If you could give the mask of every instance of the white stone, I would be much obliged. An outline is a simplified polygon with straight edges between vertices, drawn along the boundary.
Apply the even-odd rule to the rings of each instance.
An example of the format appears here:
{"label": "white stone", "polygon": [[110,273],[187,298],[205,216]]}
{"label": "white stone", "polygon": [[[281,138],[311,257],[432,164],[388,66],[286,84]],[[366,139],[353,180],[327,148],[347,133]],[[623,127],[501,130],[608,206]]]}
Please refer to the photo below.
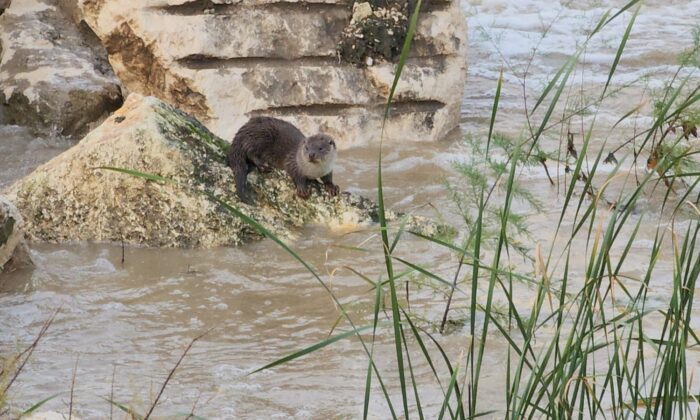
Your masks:
{"label": "white stone", "polygon": [[360,22],[368,17],[372,16],[373,12],[371,6],[368,2],[361,3],[353,3],[353,10],[352,19],[356,22]]}
{"label": "white stone", "polygon": [[[108,51],[114,70],[129,91],[158,97],[196,116],[216,134],[229,141],[248,118],[255,115],[269,115],[287,118],[306,132],[326,131],[337,138],[340,148],[369,144],[377,139],[383,115],[382,106],[386,101],[393,77],[394,64],[375,62],[364,68],[337,61],[336,47],[342,33],[355,14],[349,3],[338,0],[273,3],[267,0],[213,1],[214,14],[207,14],[198,1],[149,0],[137,2],[125,0],[79,0],[85,20],[100,38]],[[439,140],[458,125],[462,95],[466,74],[466,22],[458,1],[438,5],[421,14],[410,62],[405,68],[395,97],[397,112],[392,113],[385,130],[385,141]],[[365,10],[369,3],[360,3],[354,11]]]}
{"label": "white stone", "polygon": [[19,212],[7,197],[0,195],[0,273],[13,270],[24,266],[31,265],[31,259],[24,239],[23,220]]}
{"label": "white stone", "polygon": [[119,83],[105,59],[101,63],[92,50],[85,45],[85,41],[74,24],[59,8],[56,0],[21,0],[12,2],[10,6],[0,17],[0,41],[2,45],[2,58],[0,62],[0,97],[5,103],[4,114],[8,123],[26,125],[40,132],[51,132],[55,130],[64,135],[85,134],[89,129],[89,125],[119,107],[122,101]]}

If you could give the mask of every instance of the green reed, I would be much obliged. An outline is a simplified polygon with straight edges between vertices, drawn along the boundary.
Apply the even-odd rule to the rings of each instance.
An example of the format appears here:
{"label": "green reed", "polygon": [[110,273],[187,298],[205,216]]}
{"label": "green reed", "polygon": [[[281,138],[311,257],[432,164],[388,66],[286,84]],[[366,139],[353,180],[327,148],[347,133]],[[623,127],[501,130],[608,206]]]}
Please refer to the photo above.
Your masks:
{"label": "green reed", "polygon": [[[451,283],[430,270],[393,254],[403,229],[389,242],[389,228],[384,218],[379,218],[387,281],[376,280],[370,365],[373,359],[383,289],[389,285],[391,312],[385,316],[394,333],[385,337],[395,343],[403,416],[423,418],[426,404],[421,382],[416,381],[408,347],[416,345],[444,395],[438,417],[473,418],[493,413],[478,403],[486,345],[502,337],[508,348],[504,418],[589,418],[599,416],[622,418],[690,417],[698,414],[697,396],[691,394],[686,351],[700,343],[690,325],[696,280],[700,274],[700,253],[695,245],[700,227],[696,216],[682,215],[684,204],[700,182],[692,158],[699,152],[662,128],[685,120],[699,99],[697,88],[686,89],[692,74],[675,86],[669,85],[637,155],[643,150],[656,155],[655,169],[622,190],[612,202],[605,198],[610,183],[625,176],[620,162],[609,175],[598,175],[602,164],[613,160],[600,150],[589,163],[589,150],[595,124],[595,109],[611,94],[609,88],[640,9],[640,1],[630,1],[618,13],[604,13],[585,41],[547,84],[530,113],[546,106],[543,117],[527,138],[508,144],[505,162],[488,183],[476,188],[472,198],[467,238],[459,245],[415,234],[458,255],[460,264]],[[522,219],[513,214],[512,201],[523,196],[517,182],[520,169],[531,163],[533,151],[539,151],[539,141],[548,130],[565,122],[550,122],[590,39],[625,11],[634,8],[598,102],[585,108],[594,112],[581,149],[570,162],[572,168],[551,247],[537,261],[543,270],[537,273],[514,269],[506,263],[512,250],[522,249],[511,237],[511,225]],[[469,343],[462,349],[444,349],[437,337],[415,321],[396,296],[394,260],[443,286],[450,283],[445,319],[459,282],[461,266],[470,266]],[[657,224],[657,233],[648,259],[649,265],[643,279],[628,278],[622,269],[643,222]],[[650,283],[662,251],[673,254],[673,296],[666,309],[649,309],[647,302]],[[662,181],[668,186],[663,197],[658,220],[650,221],[632,215],[645,189]],[[518,306],[513,297],[514,282],[528,284],[534,291],[535,300],[530,308]],[[502,80],[498,79],[484,157],[488,157],[494,138]],[[386,115],[409,49],[413,33],[410,29],[388,101]],[[367,418],[373,373],[381,381],[380,369],[368,367],[363,414]],[[659,337],[648,331],[644,321],[651,315],[661,316],[664,324]],[[584,242],[585,272],[580,274],[572,269],[572,255],[581,256],[578,242]],[[667,231],[668,223],[682,217],[688,223],[682,236]],[[381,153],[378,166],[378,203],[382,214],[384,206]],[[494,313],[494,300],[497,295],[507,301],[507,317]],[[489,211],[494,202],[496,184],[502,190],[497,212]],[[398,418],[384,384],[383,393],[393,418]],[[675,194],[671,187],[682,180],[684,192]],[[478,289],[478,279],[486,280],[486,292]],[[463,353],[459,360],[451,360],[448,353]],[[283,359],[287,362],[304,354],[296,353]],[[439,363],[447,366],[447,375],[440,373]],[[498,229],[485,229],[487,223],[495,223]],[[477,311],[483,312],[483,322],[477,322]],[[415,25],[419,3],[410,23]],[[656,149],[643,149],[650,140]],[[435,350],[430,350],[424,339],[435,345]],[[351,337],[356,330],[336,338]],[[625,238],[623,228],[633,231]],[[661,143],[668,149],[659,154]],[[583,114],[582,109],[569,117]],[[536,161],[544,163],[541,154]]]}
{"label": "green reed", "polygon": [[[698,149],[688,145],[686,128],[699,124],[697,106],[700,96],[694,73],[672,80],[656,101],[653,124],[641,133],[642,143],[626,142],[605,154],[603,150],[589,156],[598,106],[617,91],[610,87],[641,6],[640,0],[632,0],[617,12],[606,12],[546,86],[528,114],[530,119],[540,107],[545,111],[538,123],[527,122],[531,130],[522,139],[510,140],[496,131],[503,74],[498,78],[485,148],[478,149],[473,163],[455,168],[471,184],[468,194],[452,184],[449,189],[467,225],[457,243],[412,233],[413,240],[425,240],[458,257],[455,275],[449,279],[397,253],[398,245],[406,238],[404,227],[389,226],[385,217],[381,147],[378,159],[377,177],[382,274],[375,280],[351,270],[372,287],[372,319],[355,320],[319,273],[289,246],[250,217],[209,193],[201,192],[269,239],[298,261],[330,296],[341,314],[334,327],[344,320],[349,330],[337,333],[261,367],[250,374],[290,363],[344,339],[356,339],[367,358],[362,417],[370,417],[370,397],[377,381],[391,418],[475,418],[488,415],[510,418],[686,418],[700,415],[697,395],[693,395],[686,351],[700,345],[700,341],[691,326],[695,289],[700,270],[699,222],[696,196],[700,175],[696,162]],[[552,221],[554,236],[550,245],[534,254],[523,240],[527,235],[525,220],[512,209],[515,200],[525,200],[537,209],[537,202],[517,182],[524,166],[544,165],[555,158],[541,151],[540,140],[552,130],[585,113],[592,114],[579,151],[568,145],[565,165],[570,169],[559,216]],[[633,10],[601,95],[558,121],[551,121],[564,98],[589,41],[627,10]],[[445,290],[445,312],[437,334],[415,317],[398,295],[397,280],[412,271]],[[487,344],[507,346],[504,408],[485,406],[481,389]],[[626,276],[624,269],[642,224],[655,223],[656,231],[643,278]],[[461,348],[445,348],[442,334],[453,303],[463,298],[468,305],[467,343]],[[666,306],[648,302],[657,264],[664,252],[673,255],[672,296]],[[415,5],[384,113],[385,122],[411,46],[421,6],[420,0]],[[635,178],[623,170],[622,163],[647,154],[654,170]],[[377,340],[391,343],[397,360],[394,368],[378,366],[375,362]],[[651,195],[662,196],[658,218],[634,215],[642,199]],[[509,264],[514,252],[522,254],[539,267],[535,272]],[[527,286],[534,296],[529,307],[515,301],[515,286]],[[118,168],[104,168],[159,182],[172,182],[156,176]],[[415,367],[424,364],[428,366],[435,383],[416,377]],[[608,197],[611,183],[624,179],[624,188]],[[442,397],[437,401],[428,400],[436,384]],[[663,327],[658,332],[648,326],[652,316]],[[387,379],[387,368],[398,376],[398,384]],[[601,170],[604,163],[616,164],[606,176]],[[490,159],[496,149],[503,155],[500,163]],[[638,113],[637,107],[621,117],[618,123]],[[582,256],[585,263],[581,271],[573,266]],[[632,153],[616,158],[631,143]],[[440,408],[434,413],[425,411],[428,406]],[[699,36],[691,59],[700,48]],[[498,308],[497,300],[505,301],[505,309]],[[390,308],[382,310],[387,295]],[[468,293],[459,285],[470,283]],[[407,268],[397,274],[397,264]]]}

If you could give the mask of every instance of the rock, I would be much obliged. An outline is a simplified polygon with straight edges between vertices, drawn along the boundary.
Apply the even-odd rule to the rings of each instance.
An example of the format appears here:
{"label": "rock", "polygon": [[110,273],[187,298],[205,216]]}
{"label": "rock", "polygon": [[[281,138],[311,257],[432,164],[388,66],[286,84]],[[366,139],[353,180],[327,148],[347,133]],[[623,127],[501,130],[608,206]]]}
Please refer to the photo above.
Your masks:
{"label": "rock", "polygon": [[361,3],[354,3],[353,8],[352,21],[359,22],[373,15],[372,6],[367,2],[363,2]]}
{"label": "rock", "polygon": [[31,265],[31,259],[24,239],[23,224],[23,219],[13,204],[9,201],[7,197],[0,196],[0,273],[9,271],[26,266]]}
{"label": "rock", "polygon": [[[374,59],[370,68],[364,67],[364,58],[358,60],[359,66],[339,59],[337,48],[345,29],[353,18],[353,4],[347,0],[272,1],[268,0],[225,1],[221,0],[79,0],[83,17],[105,46],[115,71],[129,91],[158,97],[197,117],[219,136],[229,140],[252,115],[268,115],[288,119],[307,133],[320,129],[337,138],[340,149],[378,141],[382,125],[383,108],[393,81],[394,63]],[[385,129],[386,141],[437,140],[458,125],[466,70],[466,22],[458,1],[439,0],[428,5],[421,14],[412,52],[394,98],[395,105]]]}
{"label": "rock", "polygon": [[[225,162],[227,143],[210,132],[196,120],[155,98],[131,93],[124,106],[72,148],[47,163],[11,187],[8,193],[24,217],[27,234],[31,240],[58,243],[77,241],[121,242],[166,247],[208,247],[240,244],[261,237],[258,233],[229,212],[207,194],[229,203],[282,237],[294,238],[293,228],[312,222],[336,226],[368,225],[376,220],[377,208],[371,201],[349,194],[331,198],[321,191],[314,192],[308,201],[297,198],[292,180],[280,171],[264,177],[254,171],[248,178],[257,196],[257,206],[249,206],[238,202],[232,172]],[[411,216],[407,222],[419,231],[432,235],[450,231],[442,226]],[[105,169],[100,167],[118,167],[157,175],[174,181],[178,185],[149,180]],[[401,216],[390,212],[389,218],[396,219]]]}
{"label": "rock", "polygon": [[[373,13],[371,7],[367,16],[361,13],[362,19],[356,19],[354,13],[349,25],[344,29],[337,47],[339,56],[345,61],[358,65],[373,59],[395,61],[399,58],[406,37],[408,26],[408,5],[406,1],[396,0],[387,3],[386,7],[377,7]],[[366,3],[355,3],[355,8],[359,8],[361,4],[370,4]]]}
{"label": "rock", "polygon": [[4,114],[7,123],[25,125],[42,134],[57,132],[64,135],[84,135],[89,129],[91,124],[118,108],[122,102],[120,85],[105,58],[101,58],[95,53],[95,49],[58,5],[59,0],[21,0],[13,2],[0,18],[0,39],[3,51],[0,67],[0,96],[4,105]]}

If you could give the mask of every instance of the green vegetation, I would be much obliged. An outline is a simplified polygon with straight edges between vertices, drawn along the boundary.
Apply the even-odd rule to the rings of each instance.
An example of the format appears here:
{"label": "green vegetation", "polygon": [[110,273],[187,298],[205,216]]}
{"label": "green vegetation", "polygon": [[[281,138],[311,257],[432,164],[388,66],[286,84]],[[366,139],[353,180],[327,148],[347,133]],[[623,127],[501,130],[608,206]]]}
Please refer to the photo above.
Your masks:
{"label": "green vegetation", "polygon": [[46,334],[60,310],[56,310],[43,324],[33,342],[23,350],[14,356],[6,358],[0,358],[0,418],[18,418],[33,413],[46,403],[61,395],[55,394],[45,398],[40,401],[21,411],[18,414],[10,410],[8,406],[8,399],[10,390],[21,374],[39,343]]}
{"label": "green vegetation", "polygon": [[[369,416],[369,398],[376,378],[391,416],[426,418],[425,407],[439,405],[438,418],[473,418],[493,413],[479,401],[485,354],[489,345],[507,345],[505,405],[496,411],[506,418],[682,418],[700,416],[697,391],[693,392],[686,352],[700,345],[691,323],[696,282],[700,274],[698,198],[693,198],[700,181],[697,160],[698,148],[689,139],[697,134],[699,86],[691,86],[695,72],[678,73],[657,99],[652,126],[610,151],[600,150],[590,156],[597,107],[615,92],[608,90],[640,7],[638,0],[628,2],[620,11],[603,15],[586,40],[552,78],[528,114],[529,133],[521,139],[513,140],[496,133],[502,76],[497,86],[488,137],[474,142],[472,161],[455,165],[466,181],[448,186],[466,226],[458,243],[416,235],[458,255],[459,263],[452,281],[396,255],[404,231],[400,228],[391,239],[389,226],[379,215],[385,271],[374,283],[373,317],[368,325],[358,326],[328,289],[351,329],[263,367],[259,371],[294,360],[344,338],[356,337],[368,355],[364,418]],[[468,343],[463,349],[445,349],[438,338],[418,322],[397,295],[397,263],[442,286],[451,285],[440,330],[444,329],[453,296],[461,284],[471,284],[471,293],[460,292],[458,298],[468,298]],[[568,181],[550,249],[530,249],[522,239],[527,237],[527,221],[513,210],[514,200],[522,200],[538,211],[543,205],[516,181],[525,166],[542,165],[549,175],[547,162],[558,160],[567,167]],[[561,121],[551,121],[572,82],[571,77],[589,41],[626,10],[634,9],[602,93],[594,102],[568,106]],[[564,157],[542,151],[540,141],[546,134],[571,124],[573,117],[592,116],[578,151],[566,130]],[[627,265],[641,224],[655,223],[656,233],[642,278],[627,275]],[[662,253],[673,256],[673,276],[666,280],[672,290],[669,302],[648,301],[656,266]],[[442,393],[442,401],[427,401],[423,388],[414,375],[411,346],[422,355]],[[374,363],[375,344],[379,337],[394,343],[398,384],[391,384]],[[661,196],[657,217],[635,214],[640,201],[650,195]],[[534,294],[530,307],[524,307],[513,295],[515,282],[527,284]],[[621,164],[647,155],[649,172],[634,175]],[[411,42],[417,15],[414,11],[396,74],[395,88]],[[512,264],[513,252],[526,256],[537,268],[534,272]],[[684,55],[681,68],[696,64],[700,43],[697,35],[694,49]],[[378,204],[384,209],[381,152],[378,167]],[[586,257],[583,270],[574,269],[574,258]],[[389,311],[381,311],[384,295],[391,297]],[[646,321],[653,318],[662,329],[651,329]],[[390,387],[400,390],[400,405],[390,391]],[[612,193],[610,186],[621,179],[624,185]],[[620,118],[620,122],[640,112],[634,109]],[[601,171],[604,164],[614,164],[613,171]],[[543,117],[535,124],[533,116],[539,110]],[[429,350],[427,343],[435,346],[438,352]],[[497,299],[506,303],[504,308],[496,304]],[[301,261],[325,285],[313,269]]]}
{"label": "green vegetation", "polygon": [[[335,327],[346,329],[261,367],[250,374],[288,364],[344,339],[355,339],[367,357],[363,418],[370,417],[370,394],[380,391],[392,418],[473,418],[489,415],[510,418],[675,418],[700,417],[699,391],[693,386],[687,352],[700,346],[700,339],[692,327],[695,293],[700,272],[700,233],[698,145],[692,142],[700,122],[700,86],[693,85],[695,73],[680,71],[656,97],[652,124],[628,141],[592,152],[597,107],[616,92],[609,87],[623,53],[640,6],[640,0],[629,1],[617,14],[604,14],[587,39],[551,79],[528,113],[528,131],[516,140],[497,132],[502,75],[496,84],[490,125],[486,137],[470,139],[471,160],[454,163],[461,182],[449,182],[447,188],[465,225],[456,239],[432,238],[386,224],[380,151],[377,168],[380,244],[383,260],[382,275],[373,280],[356,273],[373,286],[367,303],[372,309],[370,319],[355,319],[316,269],[274,234],[212,193],[202,192],[252,228],[273,241],[300,263],[325,289],[341,314]],[[591,102],[566,98],[571,78],[589,41],[626,10],[634,10],[601,93]],[[542,167],[552,183],[549,170],[553,163],[566,167],[566,183],[557,217],[552,220],[555,234],[548,246],[532,246],[526,216],[513,209],[517,202],[539,213],[545,206],[518,180],[525,167]],[[445,293],[445,310],[441,319],[422,319],[411,312],[406,300],[400,297],[398,281],[411,276]],[[486,353],[495,346],[506,346],[504,407],[491,407],[481,403]],[[399,253],[407,237],[428,242],[456,256],[455,276],[444,278],[435,267],[423,267]],[[386,116],[410,48],[421,4],[418,0],[411,17],[386,108]],[[463,323],[468,337],[463,348],[446,348],[442,335],[450,322]],[[657,226],[648,256],[633,255],[641,224]],[[108,400],[133,418],[148,418],[194,340],[179,359],[146,415],[140,415],[127,405]],[[391,343],[396,366],[380,366],[375,363],[378,343]],[[568,128],[574,118],[587,116],[588,125],[577,148]],[[695,32],[695,48],[684,54],[681,68],[699,67],[700,33]],[[561,154],[543,150],[540,140],[551,132],[561,132]],[[657,264],[663,255],[674,263],[671,278],[657,279]],[[416,378],[416,366],[427,364],[435,382],[426,384]],[[514,296],[515,284],[525,285],[532,294],[527,306]],[[650,299],[658,280],[668,285],[669,298]],[[629,275],[632,256],[645,259],[641,276]],[[123,169],[110,169],[157,182],[173,182],[166,179]],[[644,158],[650,171],[638,173],[624,167]],[[658,211],[647,214],[637,212],[642,200],[652,200]],[[468,310],[451,317],[451,304],[462,300]],[[438,400],[431,400],[424,387],[437,387],[440,393]],[[621,117],[618,123],[641,112],[638,106]],[[551,120],[566,101],[561,121]]]}

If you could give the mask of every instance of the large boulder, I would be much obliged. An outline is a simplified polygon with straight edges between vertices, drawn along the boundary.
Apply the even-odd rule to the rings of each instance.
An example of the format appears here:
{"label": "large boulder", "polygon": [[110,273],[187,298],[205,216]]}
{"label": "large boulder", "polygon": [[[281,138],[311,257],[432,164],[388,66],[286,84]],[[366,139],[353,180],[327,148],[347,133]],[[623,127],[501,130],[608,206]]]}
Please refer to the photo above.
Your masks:
{"label": "large boulder", "polygon": [[0,196],[0,273],[13,270],[31,264],[31,259],[24,238],[23,223],[23,219],[13,204],[9,201],[7,197]]}
{"label": "large boulder", "polygon": [[[102,241],[175,247],[208,247],[226,245],[236,245],[261,236],[210,196],[216,197],[239,209],[282,237],[293,238],[293,227],[313,222],[336,226],[368,225],[377,219],[377,206],[360,196],[345,193],[335,197],[329,197],[320,188],[307,200],[298,198],[290,178],[280,171],[263,177],[255,171],[248,177],[258,201],[254,207],[243,204],[236,197],[232,170],[225,164],[225,152],[229,144],[215,136],[196,120],[155,98],[131,93],[123,107],[75,146],[42,166],[9,188],[8,193],[25,219],[25,228],[30,240],[59,243],[73,241]],[[417,230],[429,235],[444,233],[447,229],[417,217],[409,217],[407,228]],[[102,168],[117,167],[161,176],[175,183],[164,183]],[[390,212],[389,217],[394,219],[399,216]]]}
{"label": "large boulder", "polygon": [[[358,7],[346,0],[242,0],[79,0],[84,19],[101,39],[116,73],[129,91],[155,96],[174,104],[198,118],[223,139],[231,139],[237,130],[251,116],[264,114],[286,118],[305,131],[321,130],[339,139],[339,147],[366,144],[378,138],[382,125],[383,108],[392,84],[395,64],[369,55],[359,66],[341,58],[349,55],[339,53],[354,46],[341,43],[347,35],[361,37],[377,32],[391,40],[392,28],[366,32],[357,21],[364,19],[373,22],[399,18],[366,3]],[[457,0],[430,1],[421,13],[414,46],[397,89],[391,116],[385,128],[387,140],[437,140],[457,126],[466,72],[466,22]],[[394,55],[396,48],[394,44],[387,52]]]}
{"label": "large boulder", "polygon": [[120,85],[105,57],[101,57],[89,38],[94,36],[86,26],[82,31],[64,12],[59,5],[59,0],[17,0],[0,17],[0,41],[2,45],[2,56],[0,62],[0,98],[3,104],[4,119],[6,123],[25,125],[40,133],[57,132],[64,135],[83,135],[90,129],[90,125],[121,106],[122,98]]}

